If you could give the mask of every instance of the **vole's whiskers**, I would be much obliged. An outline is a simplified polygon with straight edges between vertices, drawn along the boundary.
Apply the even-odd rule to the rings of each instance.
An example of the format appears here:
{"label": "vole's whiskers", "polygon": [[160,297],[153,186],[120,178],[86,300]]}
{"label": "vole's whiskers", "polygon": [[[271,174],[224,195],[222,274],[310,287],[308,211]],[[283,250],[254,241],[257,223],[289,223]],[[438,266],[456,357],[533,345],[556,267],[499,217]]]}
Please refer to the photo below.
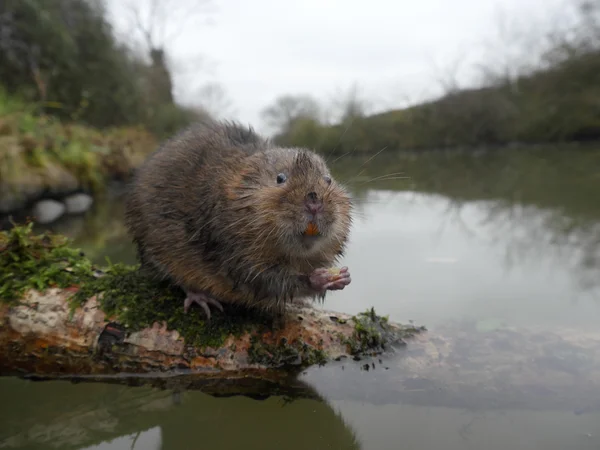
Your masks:
{"label": "vole's whiskers", "polygon": [[372,178],[363,182],[358,185],[360,185],[368,183],[375,181],[384,181],[402,179],[410,179],[410,177],[404,176],[399,176],[404,174],[404,172],[395,172],[397,173],[393,173],[387,174]]}
{"label": "vole's whiskers", "polygon": [[343,154],[336,158],[332,161],[330,162],[334,163],[336,162],[345,156],[346,156],[352,153],[353,152],[347,152]]}
{"label": "vole's whiskers", "polygon": [[361,167],[363,166],[374,159],[375,158],[385,150],[389,147],[385,146],[364,162],[361,166]]}
{"label": "vole's whiskers", "polygon": [[384,151],[389,147],[385,146],[370,157],[359,166],[359,169],[363,168],[360,172],[349,180],[348,180],[344,183],[350,184],[355,180],[361,176],[367,168],[368,167],[365,167],[368,163],[372,161]]}
{"label": "vole's whiskers", "polygon": [[341,141],[342,138],[350,128],[353,124],[355,119],[353,117],[348,124],[346,126],[344,130],[338,139],[338,143],[331,150],[325,160],[328,164],[330,158],[334,152],[337,147],[337,146]]}

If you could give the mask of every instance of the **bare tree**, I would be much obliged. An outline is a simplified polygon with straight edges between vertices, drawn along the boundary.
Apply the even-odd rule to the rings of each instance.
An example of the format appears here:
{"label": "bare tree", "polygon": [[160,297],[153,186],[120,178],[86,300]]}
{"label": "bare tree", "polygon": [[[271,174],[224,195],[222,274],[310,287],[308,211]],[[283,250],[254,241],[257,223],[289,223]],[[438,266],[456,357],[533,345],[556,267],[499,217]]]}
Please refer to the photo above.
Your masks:
{"label": "bare tree", "polygon": [[357,84],[353,84],[345,91],[338,91],[333,101],[333,108],[338,121],[342,123],[348,123],[354,120],[365,116],[368,112],[370,108],[370,103],[359,93],[360,89]]}
{"label": "bare tree", "polygon": [[465,64],[466,56],[466,52],[460,52],[450,61],[440,67],[440,64],[436,62],[433,58],[430,58],[430,64],[432,68],[434,80],[440,88],[443,95],[450,95],[459,92],[461,89],[460,78],[460,74]]}
{"label": "bare tree", "polygon": [[[127,12],[130,25],[131,40],[140,43],[150,60],[149,84],[148,95],[154,98],[161,103],[174,103],[173,70],[173,65],[168,62],[169,48],[185,29],[190,20],[196,19],[201,15],[210,15],[212,11],[212,0],[125,0],[121,5]],[[193,59],[188,58],[188,63]]]}
{"label": "bare tree", "polygon": [[540,16],[526,16],[515,14],[508,14],[506,10],[498,9],[495,15],[496,25],[493,30],[493,34],[484,42],[484,60],[478,66],[480,70],[482,84],[487,86],[500,84],[511,86],[513,91],[518,91],[518,81],[520,77],[528,75],[538,70],[550,67],[556,63],[557,54],[570,51],[570,43],[573,37],[580,35],[585,23],[578,16],[579,11],[589,12],[590,22],[594,8],[589,5],[600,4],[600,0],[577,0],[563,5],[556,4],[557,8],[549,8],[539,12]]}
{"label": "bare tree", "polygon": [[320,119],[321,109],[317,101],[309,95],[284,95],[276,99],[274,104],[264,109],[261,114],[267,125],[275,130],[282,133],[290,129],[293,123],[297,120],[303,118],[310,118],[318,121]]}
{"label": "bare tree", "polygon": [[[509,16],[504,10],[498,10],[496,14],[496,19],[495,36],[486,42],[491,60],[488,67],[482,66],[482,71],[486,80],[486,84],[511,84],[526,70],[526,66],[531,60],[531,54],[527,54],[527,49],[531,50],[526,41],[527,36],[522,25],[516,19],[520,16],[512,15]],[[528,22],[528,29],[533,28],[530,19]]]}
{"label": "bare tree", "polygon": [[562,26],[553,28],[552,33],[548,33],[548,39],[547,51],[543,53],[544,62],[550,66],[561,63],[571,58],[595,52],[600,49],[600,0],[577,0],[567,12],[572,14],[563,14]]}
{"label": "bare tree", "polygon": [[212,117],[216,118],[234,114],[233,105],[224,88],[218,82],[208,82],[199,88],[193,97],[195,101],[193,103],[199,103],[203,109]]}
{"label": "bare tree", "polygon": [[192,19],[196,19],[201,15],[210,15],[214,10],[212,0],[126,0],[123,6],[128,13],[132,32],[141,39],[148,52],[158,49],[164,49],[171,45],[181,34]]}

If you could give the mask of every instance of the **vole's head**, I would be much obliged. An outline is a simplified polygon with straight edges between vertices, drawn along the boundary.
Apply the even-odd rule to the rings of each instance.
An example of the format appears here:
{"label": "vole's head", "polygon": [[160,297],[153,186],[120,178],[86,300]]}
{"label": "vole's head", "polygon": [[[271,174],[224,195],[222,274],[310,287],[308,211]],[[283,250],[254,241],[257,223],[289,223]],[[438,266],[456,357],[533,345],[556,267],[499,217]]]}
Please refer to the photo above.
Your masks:
{"label": "vole's head", "polygon": [[246,172],[242,175],[238,198],[243,204],[251,206],[252,214],[258,216],[250,218],[263,230],[258,230],[257,238],[272,242],[275,248],[283,253],[298,256],[306,256],[340,246],[348,236],[351,220],[351,199],[345,189],[334,180],[324,160],[316,154],[306,149],[275,147],[253,155],[249,158]]}

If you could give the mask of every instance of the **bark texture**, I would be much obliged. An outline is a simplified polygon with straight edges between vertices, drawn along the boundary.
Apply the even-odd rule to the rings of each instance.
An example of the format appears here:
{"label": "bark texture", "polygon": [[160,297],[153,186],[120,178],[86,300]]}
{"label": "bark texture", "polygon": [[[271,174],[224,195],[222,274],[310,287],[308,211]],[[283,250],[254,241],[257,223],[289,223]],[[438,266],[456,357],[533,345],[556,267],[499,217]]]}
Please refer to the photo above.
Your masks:
{"label": "bark texture", "polygon": [[[393,345],[404,344],[403,338],[422,330],[389,323],[374,314],[363,315],[362,327],[357,327],[356,317],[345,314],[334,313],[305,306],[291,308],[284,323],[273,329],[258,328],[227,336],[218,348],[207,346],[195,347],[187,344],[177,331],[167,327],[165,323],[157,323],[146,329],[130,332],[101,310],[95,295],[80,307],[71,312],[68,299],[72,292],[68,289],[51,288],[41,292],[29,289],[18,305],[0,305],[0,368],[3,372],[45,376],[66,375],[100,375],[132,373],[136,374],[194,372],[206,378],[223,377],[228,378],[252,375],[259,378],[274,379],[287,376],[295,370],[345,357],[354,357],[359,354],[378,354]],[[366,319],[371,328],[365,331]]]}

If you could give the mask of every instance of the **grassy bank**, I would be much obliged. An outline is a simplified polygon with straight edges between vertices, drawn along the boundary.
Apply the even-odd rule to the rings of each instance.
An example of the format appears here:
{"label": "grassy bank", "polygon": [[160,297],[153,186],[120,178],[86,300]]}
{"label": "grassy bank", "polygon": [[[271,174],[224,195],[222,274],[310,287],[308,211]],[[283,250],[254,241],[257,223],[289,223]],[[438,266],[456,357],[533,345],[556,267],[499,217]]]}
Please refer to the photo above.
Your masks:
{"label": "grassy bank", "polygon": [[130,173],[156,146],[156,138],[142,127],[117,127],[101,130],[75,123],[62,122],[55,117],[37,113],[35,105],[23,102],[0,89],[0,209],[9,210],[21,206],[26,202],[44,194],[66,192],[78,189],[100,192],[108,179],[126,179]]}
{"label": "grassy bank", "polygon": [[334,126],[323,125],[318,120],[308,117],[298,118],[275,139],[285,145],[307,145],[322,153],[340,154],[353,153],[373,154],[385,148],[418,150],[448,148],[475,148],[513,145],[554,144],[573,142],[600,142],[600,50],[554,67],[525,76],[513,81],[479,89],[461,90],[431,102],[400,110],[395,110],[371,116],[356,116]]}

